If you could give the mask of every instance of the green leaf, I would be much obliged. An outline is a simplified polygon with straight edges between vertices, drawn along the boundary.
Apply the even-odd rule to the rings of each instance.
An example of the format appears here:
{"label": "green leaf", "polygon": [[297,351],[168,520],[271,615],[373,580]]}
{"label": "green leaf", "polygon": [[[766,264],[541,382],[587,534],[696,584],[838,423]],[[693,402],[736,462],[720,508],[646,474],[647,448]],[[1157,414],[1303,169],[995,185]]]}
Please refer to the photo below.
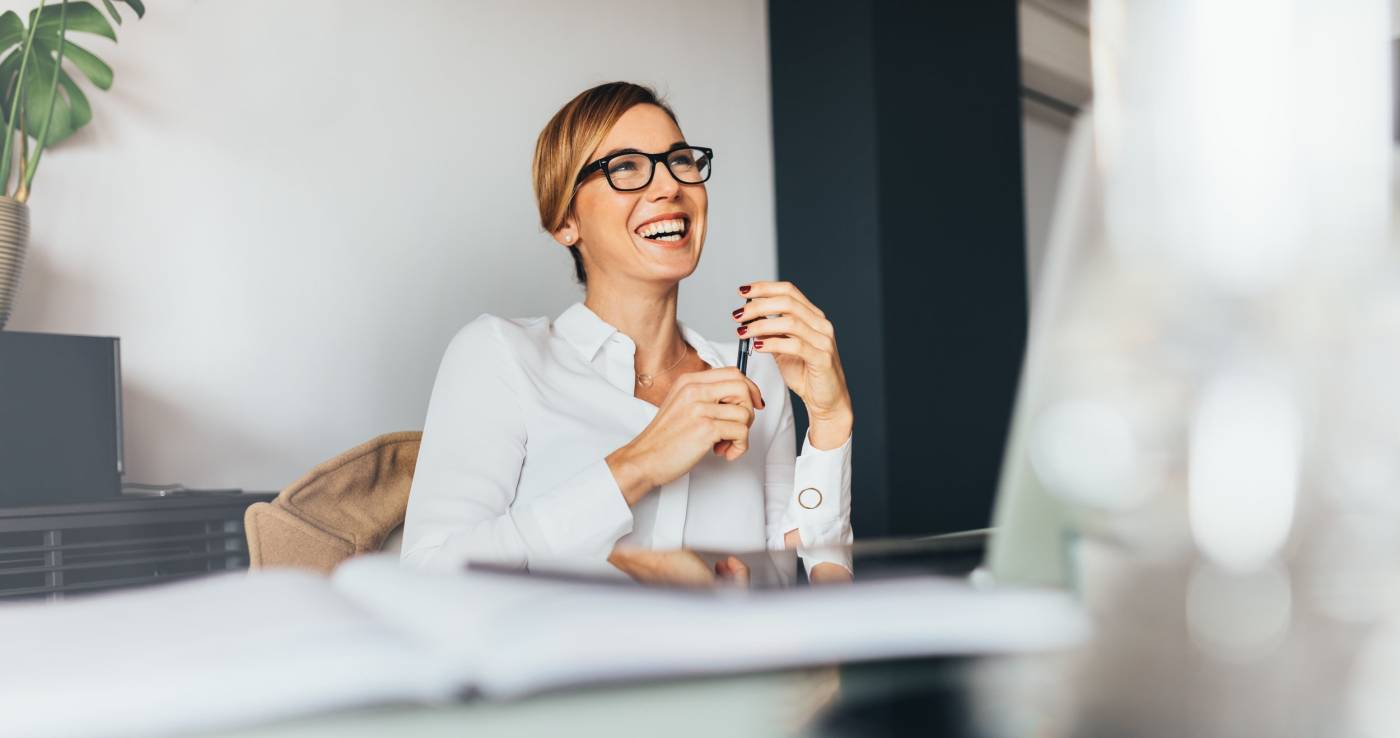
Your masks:
{"label": "green leaf", "polygon": [[[88,2],[69,2],[67,12],[67,31],[72,32],[84,32],[97,34],[116,41],[115,31],[104,15]],[[59,21],[62,9],[60,3],[45,6],[38,22],[36,36],[51,36],[56,40],[58,35]],[[34,14],[32,10],[29,18],[33,21]]]}
{"label": "green leaf", "polygon": [[9,110],[14,94],[14,86],[17,82],[18,72],[22,59],[22,49],[14,48],[0,62],[0,88],[3,92],[3,96],[0,96],[0,110],[4,113],[0,123],[7,125],[9,120]]}
{"label": "green leaf", "polygon": [[[92,111],[88,99],[68,73],[64,69],[60,74],[60,83],[66,92],[70,110],[70,125],[75,132],[92,120]],[[50,136],[50,144],[54,141],[51,131]],[[61,97],[58,105],[62,104]]]}
{"label": "green leaf", "polygon": [[[72,62],[87,78],[94,85],[103,91],[110,89],[113,81],[113,70],[98,57],[76,44],[71,40],[67,40],[64,45],[64,60]],[[35,39],[35,48],[44,54],[46,58],[52,58],[57,55],[58,38],[41,37]]]}
{"label": "green leaf", "polygon": [[112,18],[118,25],[122,25],[122,20],[116,8],[111,0],[102,0],[108,12]]}
{"label": "green leaf", "polygon": [[[24,117],[27,127],[27,135],[31,138],[37,139],[42,129],[45,115],[49,108],[54,59],[43,53],[36,53],[31,59],[29,67],[26,71],[29,78],[26,85]],[[71,121],[72,116],[68,105],[60,94],[53,107],[53,119],[50,124],[46,148],[71,135],[74,131]]]}
{"label": "green leaf", "polygon": [[0,48],[8,48],[23,41],[25,32],[24,24],[14,11],[7,11],[0,15]]}
{"label": "green leaf", "polygon": [[[32,139],[37,139],[44,123],[43,116],[48,107],[49,101],[48,90],[36,85],[27,90],[27,100],[25,114],[27,129],[26,133]],[[60,96],[53,108],[53,118],[48,131],[48,140],[45,148],[50,147],[74,133],[71,123],[71,116],[69,108]]]}
{"label": "green leaf", "polygon": [[136,12],[138,19],[144,17],[145,8],[142,0],[122,0]]}

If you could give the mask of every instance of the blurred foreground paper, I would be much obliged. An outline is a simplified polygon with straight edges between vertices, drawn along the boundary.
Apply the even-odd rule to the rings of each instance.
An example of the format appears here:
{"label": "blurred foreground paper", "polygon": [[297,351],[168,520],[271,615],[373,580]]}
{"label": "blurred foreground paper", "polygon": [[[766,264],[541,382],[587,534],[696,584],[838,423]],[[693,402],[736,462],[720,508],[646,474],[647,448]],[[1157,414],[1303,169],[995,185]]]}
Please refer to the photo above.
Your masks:
{"label": "blurred foreground paper", "polygon": [[681,675],[714,674],[899,657],[1051,650],[1076,646],[1088,636],[1088,622],[1071,598],[1059,592],[1028,590],[979,591],[961,580],[921,577],[788,590],[710,593],[555,582],[501,574],[471,574],[449,578],[401,570],[391,561],[371,557],[346,564],[333,576],[336,588],[394,626],[442,649],[460,664],[476,666],[475,688],[491,697],[510,697],[570,684]]}
{"label": "blurred foreground paper", "polygon": [[78,598],[56,605],[25,604],[0,606],[0,736],[44,737],[157,736],[215,730],[365,704],[447,698],[453,692],[455,676],[418,645],[375,620],[314,575],[280,570],[255,577],[233,574],[125,593]]}
{"label": "blurred foreground paper", "polygon": [[723,673],[897,657],[1030,651],[1072,647],[1087,638],[1088,622],[1070,598],[1050,591],[978,591],[963,582],[931,578],[888,580],[839,587],[755,593],[696,593],[553,581],[482,572],[447,576],[400,571],[395,560],[375,557],[347,563],[329,581],[294,572],[272,572],[250,577],[231,576],[48,605],[0,606],[0,649],[7,667],[0,676],[0,733],[27,736],[155,736],[222,729],[371,704],[439,701],[467,691],[508,698],[565,685],[655,677]]}

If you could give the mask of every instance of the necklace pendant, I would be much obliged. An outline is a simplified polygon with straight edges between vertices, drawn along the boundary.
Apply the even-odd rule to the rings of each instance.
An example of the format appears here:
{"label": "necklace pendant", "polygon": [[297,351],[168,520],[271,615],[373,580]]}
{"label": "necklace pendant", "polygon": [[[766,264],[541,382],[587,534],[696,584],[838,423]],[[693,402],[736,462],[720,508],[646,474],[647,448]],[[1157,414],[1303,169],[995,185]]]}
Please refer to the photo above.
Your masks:
{"label": "necklace pendant", "polygon": [[653,387],[653,377],[648,374],[637,374],[637,382],[641,387],[648,388]]}

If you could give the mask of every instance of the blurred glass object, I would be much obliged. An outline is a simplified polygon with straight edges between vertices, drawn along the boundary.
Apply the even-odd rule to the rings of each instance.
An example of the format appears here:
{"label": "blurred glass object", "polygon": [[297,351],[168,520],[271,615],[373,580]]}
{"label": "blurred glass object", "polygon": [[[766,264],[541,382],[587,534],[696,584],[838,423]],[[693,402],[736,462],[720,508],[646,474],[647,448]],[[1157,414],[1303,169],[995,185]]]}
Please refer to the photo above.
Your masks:
{"label": "blurred glass object", "polygon": [[1277,565],[1266,566],[1242,575],[1205,562],[1192,573],[1187,598],[1187,619],[1192,642],[1212,656],[1227,661],[1249,662],[1267,655],[1280,645],[1288,632],[1292,607],[1292,590],[1287,570]]}
{"label": "blurred glass object", "polygon": [[[989,567],[998,581],[1074,587],[1097,617],[1100,637],[1077,666],[1078,729],[1085,734],[1144,734],[1133,716],[1153,715],[1151,735],[1343,734],[1381,724],[1369,696],[1400,692],[1400,670],[1391,666],[1400,636],[1368,635],[1377,622],[1400,622],[1400,265],[1392,238],[1392,24],[1387,0],[1094,0],[1090,8],[1095,100],[1072,134],[1032,316],[1028,349],[1005,459]],[[1400,730],[1400,711],[1390,709],[1387,731]]]}
{"label": "blurred glass object", "polygon": [[1038,420],[1032,432],[1030,458],[1037,475],[1049,491],[1067,502],[1111,510],[1135,506],[1140,500],[1140,494],[1124,494],[1136,466],[1136,450],[1131,427],[1114,406],[1103,402],[1074,400],[1061,403],[1047,410]]}
{"label": "blurred glass object", "polygon": [[1190,519],[1194,538],[1201,551],[1215,563],[1236,572],[1251,572],[1264,566],[1279,553],[1291,529],[1300,474],[1303,429],[1295,391],[1277,367],[1244,363],[1227,367],[1207,383],[1192,421],[1188,451]]}
{"label": "blurred glass object", "polygon": [[1335,517],[1322,525],[1312,547],[1312,553],[1301,570],[1313,606],[1320,613],[1339,622],[1364,624],[1372,622],[1395,609],[1400,600],[1400,536],[1396,536],[1394,524],[1379,516],[1346,513]]}
{"label": "blurred glass object", "polygon": [[1366,738],[1387,738],[1394,735],[1400,722],[1400,701],[1396,701],[1396,691],[1400,686],[1400,619],[1393,619],[1372,633],[1362,648],[1353,672],[1346,708],[1354,734]]}

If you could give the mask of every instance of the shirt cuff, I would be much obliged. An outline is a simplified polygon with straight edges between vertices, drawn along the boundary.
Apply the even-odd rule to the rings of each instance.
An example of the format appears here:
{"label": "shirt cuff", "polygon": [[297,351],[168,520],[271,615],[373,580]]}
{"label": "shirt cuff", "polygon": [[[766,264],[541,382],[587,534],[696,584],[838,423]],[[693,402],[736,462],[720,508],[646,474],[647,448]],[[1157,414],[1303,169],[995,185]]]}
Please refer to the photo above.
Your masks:
{"label": "shirt cuff", "polygon": [[560,484],[545,495],[512,512],[521,535],[532,554],[556,557],[591,556],[610,551],[617,540],[631,531],[633,526],[632,513],[605,459],[600,459]]}
{"label": "shirt cuff", "polygon": [[798,553],[802,560],[808,574],[809,578],[814,567],[821,563],[831,563],[839,565],[849,571],[853,572],[853,566],[851,550],[847,545],[839,547],[834,547],[811,549],[799,548]]}
{"label": "shirt cuff", "polygon": [[804,546],[839,545],[847,542],[816,535],[818,528],[830,528],[823,525],[844,518],[849,520],[851,472],[851,436],[838,448],[823,451],[812,447],[809,436],[804,439],[802,454],[797,458],[794,473],[794,493],[789,505],[788,516],[789,524],[798,527]]}

